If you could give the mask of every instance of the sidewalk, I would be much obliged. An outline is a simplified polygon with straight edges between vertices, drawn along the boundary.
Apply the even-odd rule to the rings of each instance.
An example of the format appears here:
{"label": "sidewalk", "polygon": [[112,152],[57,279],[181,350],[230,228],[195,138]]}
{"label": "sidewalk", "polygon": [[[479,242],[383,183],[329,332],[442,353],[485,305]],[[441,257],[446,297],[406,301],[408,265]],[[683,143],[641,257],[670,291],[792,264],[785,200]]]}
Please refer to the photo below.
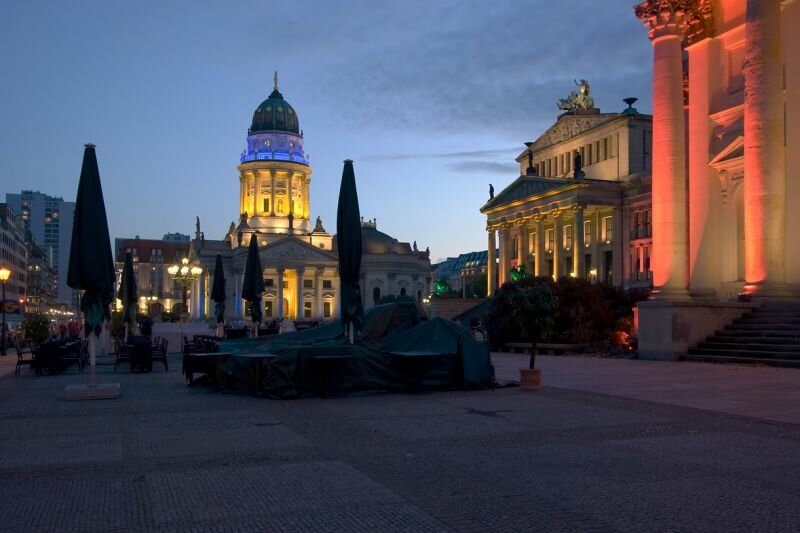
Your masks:
{"label": "sidewalk", "polygon": [[[800,369],[690,362],[668,362],[603,358],[587,356],[549,356],[541,355],[536,358],[538,368],[542,368],[542,385],[610,395],[781,422],[800,425]],[[496,352],[491,355],[498,379],[519,380],[518,369],[528,367],[528,355]]]}

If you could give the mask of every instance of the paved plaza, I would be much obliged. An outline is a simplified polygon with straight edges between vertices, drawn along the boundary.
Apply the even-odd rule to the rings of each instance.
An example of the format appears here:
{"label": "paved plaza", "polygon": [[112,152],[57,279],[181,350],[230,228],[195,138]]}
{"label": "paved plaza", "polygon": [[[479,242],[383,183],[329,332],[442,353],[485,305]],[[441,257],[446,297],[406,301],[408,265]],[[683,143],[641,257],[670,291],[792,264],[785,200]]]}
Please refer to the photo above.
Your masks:
{"label": "paved plaza", "polygon": [[[110,367],[100,368],[99,380],[121,382],[123,396],[117,400],[69,402],[62,399],[65,385],[88,379],[75,373],[57,376],[13,375],[14,356],[0,359],[0,530],[11,532],[54,531],[526,531],[800,531],[800,424],[792,423],[793,409],[778,405],[798,394],[800,371],[685,363],[656,363],[576,357],[539,357],[545,385],[539,393],[525,393],[516,388],[279,401],[186,386],[180,375],[180,359],[172,358],[169,373],[157,364],[151,374],[113,373]],[[525,356],[495,353],[498,375],[512,377]],[[749,412],[732,400],[737,393],[742,405],[748,401],[758,406]]]}

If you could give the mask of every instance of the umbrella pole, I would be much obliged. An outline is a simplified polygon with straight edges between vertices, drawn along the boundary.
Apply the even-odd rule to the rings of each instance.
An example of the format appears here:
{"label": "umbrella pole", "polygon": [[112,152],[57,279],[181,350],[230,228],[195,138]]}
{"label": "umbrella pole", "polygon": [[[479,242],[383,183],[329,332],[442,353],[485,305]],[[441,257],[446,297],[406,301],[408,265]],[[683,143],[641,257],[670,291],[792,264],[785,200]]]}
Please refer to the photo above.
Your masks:
{"label": "umbrella pole", "polygon": [[126,321],[124,327],[125,328],[124,341],[127,345],[128,337],[128,325]]}
{"label": "umbrella pole", "polygon": [[96,386],[95,367],[96,359],[97,337],[93,331],[89,333],[88,346],[89,353],[90,357],[91,373],[91,386],[94,387]]}

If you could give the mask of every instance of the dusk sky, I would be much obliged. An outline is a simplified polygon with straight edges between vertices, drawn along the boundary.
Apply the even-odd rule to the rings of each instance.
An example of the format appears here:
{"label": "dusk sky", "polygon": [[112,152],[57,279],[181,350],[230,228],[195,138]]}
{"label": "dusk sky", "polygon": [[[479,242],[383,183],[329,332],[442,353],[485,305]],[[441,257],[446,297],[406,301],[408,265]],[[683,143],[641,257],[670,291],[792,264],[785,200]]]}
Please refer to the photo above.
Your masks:
{"label": "dusk sky", "polygon": [[84,143],[95,142],[112,237],[160,238],[167,232],[193,233],[197,215],[207,239],[220,239],[238,213],[239,185],[237,167],[254,110],[272,91],[273,70],[279,71],[281,92],[298,114],[312,168],[311,220],[320,215],[327,230],[334,234],[336,202],[344,158],[354,159],[362,216],[377,219],[379,230],[431,250],[432,260],[486,248],[485,219],[478,210],[487,199],[489,182],[499,192],[519,175],[514,157],[556,120],[556,101],[575,89],[573,79],[589,79],[597,106],[606,113],[624,109],[622,98],[636,95],[640,112],[651,112],[651,47],[644,28],[633,16],[633,0],[382,2],[328,1],[264,2],[120,2],[106,1],[3,2],[0,14],[0,199],[28,188],[74,201]]}

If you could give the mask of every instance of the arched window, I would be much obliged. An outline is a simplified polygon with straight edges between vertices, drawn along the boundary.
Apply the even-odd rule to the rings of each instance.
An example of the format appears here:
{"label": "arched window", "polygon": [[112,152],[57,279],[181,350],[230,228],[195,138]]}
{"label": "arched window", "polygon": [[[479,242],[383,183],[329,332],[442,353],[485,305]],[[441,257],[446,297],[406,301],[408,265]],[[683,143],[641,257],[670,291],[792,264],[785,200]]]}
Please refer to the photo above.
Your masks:
{"label": "arched window", "polygon": [[373,290],[373,302],[375,305],[379,304],[381,297],[381,292],[379,287],[375,287]]}
{"label": "arched window", "polygon": [[402,287],[400,291],[400,296],[406,296],[407,292],[405,287]]}

